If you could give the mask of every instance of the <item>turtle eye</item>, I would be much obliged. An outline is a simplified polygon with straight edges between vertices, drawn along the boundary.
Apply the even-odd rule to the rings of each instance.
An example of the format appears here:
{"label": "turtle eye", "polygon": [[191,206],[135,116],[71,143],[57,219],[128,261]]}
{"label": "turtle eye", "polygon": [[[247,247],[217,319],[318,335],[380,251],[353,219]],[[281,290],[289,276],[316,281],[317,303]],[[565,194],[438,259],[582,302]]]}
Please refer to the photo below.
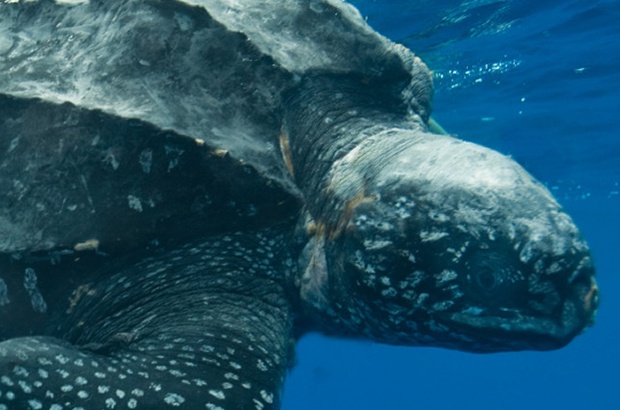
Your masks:
{"label": "turtle eye", "polygon": [[468,273],[467,277],[472,294],[478,300],[488,306],[494,305],[506,307],[517,306],[521,303],[527,292],[527,282],[521,272],[502,258],[487,254],[479,257],[475,257],[473,262],[468,267]]}
{"label": "turtle eye", "polygon": [[482,266],[474,273],[473,278],[476,286],[485,292],[491,292],[500,286],[501,280],[495,272],[490,266]]}
{"label": "turtle eye", "polygon": [[503,276],[504,273],[502,268],[505,263],[502,259],[493,253],[482,251],[472,254],[466,265],[468,272],[467,278],[471,286],[478,291],[487,294],[491,292],[498,291],[501,286],[504,279]]}
{"label": "turtle eye", "polygon": [[483,297],[490,297],[507,302],[514,294],[519,286],[519,275],[502,255],[486,252],[480,252],[472,256],[468,268],[468,277],[470,285]]}

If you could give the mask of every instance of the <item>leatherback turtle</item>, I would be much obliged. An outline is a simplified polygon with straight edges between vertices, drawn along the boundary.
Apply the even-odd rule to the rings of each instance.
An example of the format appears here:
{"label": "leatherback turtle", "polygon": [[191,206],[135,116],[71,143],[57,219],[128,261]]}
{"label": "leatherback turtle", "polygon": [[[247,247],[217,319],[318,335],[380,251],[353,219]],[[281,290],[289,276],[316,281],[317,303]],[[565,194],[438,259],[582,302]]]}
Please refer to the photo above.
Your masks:
{"label": "leatherback turtle", "polygon": [[429,125],[432,85],[430,72],[419,58],[371,30],[353,7],[337,0],[218,0],[42,1],[2,1],[0,12],[0,278],[0,409],[116,409],[123,408],[278,409],[285,375],[292,362],[295,341],[308,330],[393,344],[437,346],[477,352],[561,348],[591,322],[599,300],[590,253],[578,230],[547,190],[511,159],[483,147],[433,132]]}

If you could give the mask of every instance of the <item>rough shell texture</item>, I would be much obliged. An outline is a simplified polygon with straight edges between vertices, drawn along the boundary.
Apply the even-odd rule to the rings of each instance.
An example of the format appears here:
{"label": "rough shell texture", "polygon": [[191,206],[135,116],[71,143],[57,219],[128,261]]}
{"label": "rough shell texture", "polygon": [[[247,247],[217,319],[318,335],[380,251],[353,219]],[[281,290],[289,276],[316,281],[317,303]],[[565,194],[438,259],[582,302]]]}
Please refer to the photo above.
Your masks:
{"label": "rough shell texture", "polygon": [[351,73],[367,78],[394,78],[396,92],[405,93],[417,110],[427,111],[431,99],[410,80],[427,69],[413,55],[373,32],[352,7],[340,2],[266,2],[192,1],[180,2],[85,2],[72,6],[46,2],[0,4],[0,71],[11,75],[0,75],[0,187],[5,194],[0,201],[0,252],[30,251],[87,246],[91,242],[108,249],[138,246],[167,237],[182,239],[196,235],[268,224],[298,210],[299,196],[282,160],[278,146],[283,93],[294,86],[300,76],[312,71]]}

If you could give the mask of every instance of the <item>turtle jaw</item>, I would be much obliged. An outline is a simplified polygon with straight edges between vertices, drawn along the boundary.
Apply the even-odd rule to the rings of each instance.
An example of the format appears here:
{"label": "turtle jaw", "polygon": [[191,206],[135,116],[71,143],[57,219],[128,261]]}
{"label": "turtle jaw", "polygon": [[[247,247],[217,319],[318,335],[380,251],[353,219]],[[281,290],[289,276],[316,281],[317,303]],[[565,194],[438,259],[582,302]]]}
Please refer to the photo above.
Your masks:
{"label": "turtle jaw", "polygon": [[[472,352],[485,353],[501,351],[536,350],[555,350],[565,346],[588,327],[593,325],[599,301],[599,292],[595,281],[592,277],[590,285],[578,288],[572,296],[563,303],[559,318],[541,317],[524,315],[517,311],[504,311],[497,315],[485,315],[474,309],[451,313],[441,313],[437,315],[437,321],[454,333],[458,334],[460,342],[458,349]],[[464,343],[464,339],[469,341]]]}

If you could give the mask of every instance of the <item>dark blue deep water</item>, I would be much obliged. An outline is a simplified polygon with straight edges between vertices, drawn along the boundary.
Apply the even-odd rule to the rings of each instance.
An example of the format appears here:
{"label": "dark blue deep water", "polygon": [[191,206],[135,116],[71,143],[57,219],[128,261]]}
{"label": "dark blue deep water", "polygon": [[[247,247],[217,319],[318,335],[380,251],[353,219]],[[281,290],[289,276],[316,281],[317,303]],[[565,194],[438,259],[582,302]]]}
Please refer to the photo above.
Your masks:
{"label": "dark blue deep water", "polygon": [[546,409],[620,409],[620,233],[620,43],[620,0],[535,1],[466,0],[362,0],[354,2],[375,29],[393,40],[405,44],[423,58],[435,72],[436,91],[433,116],[451,133],[509,154],[551,189],[581,228],[593,251],[602,298],[596,325],[565,348],[557,351],[477,355],[430,348],[407,348],[329,339],[314,334],[303,338],[297,349],[298,362],[285,387],[284,410],[325,409],[475,409],[479,410]]}

